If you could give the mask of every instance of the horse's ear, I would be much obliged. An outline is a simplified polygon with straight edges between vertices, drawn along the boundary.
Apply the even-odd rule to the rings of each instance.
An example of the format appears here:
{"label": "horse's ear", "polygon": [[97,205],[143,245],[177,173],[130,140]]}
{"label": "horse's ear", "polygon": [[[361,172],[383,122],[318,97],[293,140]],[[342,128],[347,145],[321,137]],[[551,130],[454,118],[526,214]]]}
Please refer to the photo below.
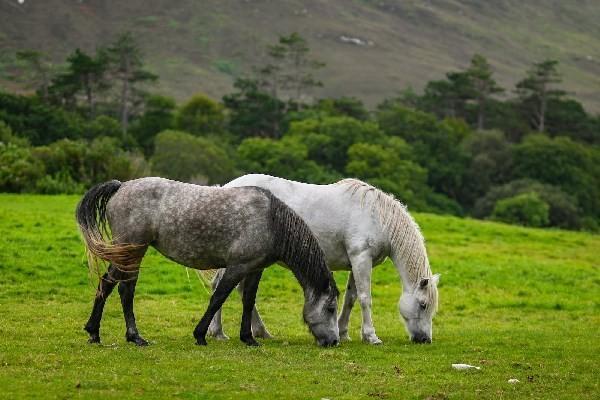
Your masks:
{"label": "horse's ear", "polygon": [[429,282],[429,278],[422,278],[419,284],[419,288],[422,289],[423,289],[427,286]]}
{"label": "horse's ear", "polygon": [[441,276],[440,274],[436,274],[434,275],[433,275],[431,279],[432,279],[432,283],[435,285],[437,285],[439,282],[439,280]]}

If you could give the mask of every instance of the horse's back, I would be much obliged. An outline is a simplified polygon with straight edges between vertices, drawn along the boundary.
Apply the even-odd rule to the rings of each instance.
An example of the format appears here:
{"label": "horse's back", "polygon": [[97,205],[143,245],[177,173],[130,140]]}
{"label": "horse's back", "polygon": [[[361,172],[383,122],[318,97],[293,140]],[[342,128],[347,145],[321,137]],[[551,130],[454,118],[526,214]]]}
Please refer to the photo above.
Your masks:
{"label": "horse's back", "polygon": [[369,207],[361,203],[360,198],[353,196],[352,192],[342,185],[333,184],[325,185],[308,184],[260,174],[249,174],[236,179],[228,183],[224,187],[255,186],[267,189],[283,201],[303,218],[317,238],[326,256],[328,265],[332,269],[348,269],[350,265],[348,254],[369,248],[373,248],[373,258],[377,259],[388,250],[386,246],[386,238]]}
{"label": "horse's back", "polygon": [[166,256],[186,266],[197,268],[218,267],[268,252],[268,247],[272,240],[269,224],[269,197],[264,191],[253,188],[222,188],[201,186],[173,181],[161,178],[143,178],[126,182],[122,186],[109,202],[108,208],[110,225],[114,236],[124,241],[150,244]]}

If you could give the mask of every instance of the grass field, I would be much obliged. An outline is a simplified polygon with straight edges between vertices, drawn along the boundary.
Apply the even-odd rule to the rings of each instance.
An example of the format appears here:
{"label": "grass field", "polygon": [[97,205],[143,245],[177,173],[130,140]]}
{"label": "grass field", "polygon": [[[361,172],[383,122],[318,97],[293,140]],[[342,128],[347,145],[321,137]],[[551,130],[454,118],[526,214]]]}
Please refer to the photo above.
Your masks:
{"label": "grass field", "polygon": [[[117,294],[107,302],[102,330],[103,345],[88,345],[82,327],[88,317],[94,293],[84,264],[83,249],[72,217],[77,197],[0,195],[0,398],[125,398],[143,395],[148,398],[283,398],[342,399],[359,398],[390,399],[407,398],[452,399],[475,398],[599,398],[600,354],[600,236],[559,231],[527,229],[491,223],[421,214],[415,215],[427,239],[433,272],[441,272],[439,313],[434,321],[434,342],[430,345],[410,344],[395,307],[401,290],[394,267],[388,261],[373,272],[374,321],[383,346],[372,347],[359,341],[360,314],[356,308],[351,321],[352,342],[330,349],[318,348],[301,321],[302,293],[290,272],[276,266],[265,271],[258,298],[265,321],[276,338],[257,348],[246,348],[237,338],[241,306],[236,293],[226,303],[224,326],[233,339],[227,342],[210,340],[208,348],[195,346],[191,332],[207,305],[208,294],[195,276],[152,252],[146,257],[137,290],[136,311],[140,332],[153,343],[142,349],[124,342],[124,324]],[[482,366],[480,371],[454,371],[450,364],[460,362]],[[346,274],[335,274],[340,290],[344,287]],[[521,380],[517,385],[506,383],[511,377]]]}

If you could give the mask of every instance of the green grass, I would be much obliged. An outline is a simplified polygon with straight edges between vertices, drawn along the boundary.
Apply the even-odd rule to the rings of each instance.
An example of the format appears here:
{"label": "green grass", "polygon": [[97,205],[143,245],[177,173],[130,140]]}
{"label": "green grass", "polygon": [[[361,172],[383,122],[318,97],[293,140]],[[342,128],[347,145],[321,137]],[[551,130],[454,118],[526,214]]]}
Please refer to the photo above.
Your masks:
{"label": "green grass", "polygon": [[[196,347],[191,332],[207,305],[208,294],[192,272],[188,278],[186,271],[152,252],[146,257],[137,290],[136,311],[140,332],[153,343],[148,348],[138,348],[124,341],[124,324],[117,295],[109,299],[102,326],[103,345],[88,345],[82,327],[89,314],[94,291],[90,284],[73,215],[77,197],[0,195],[0,398],[121,398],[143,396],[150,398],[311,398],[315,399],[396,398],[598,398],[598,367],[600,359],[600,272],[600,237],[582,233],[527,229],[491,223],[422,214],[415,215],[426,236],[433,270],[442,274],[439,313],[434,321],[434,342],[430,345],[411,345],[395,308],[401,290],[394,267],[388,262],[373,271],[374,322],[384,346],[372,347],[359,341],[360,318],[357,306],[350,321],[353,341],[332,349],[319,349],[301,322],[302,294],[291,273],[276,266],[265,271],[258,298],[265,321],[277,339],[265,341],[260,348],[247,348],[236,339],[240,315],[239,297],[235,293],[226,304],[224,326],[233,339],[225,343],[209,339],[209,347]],[[459,372],[450,368],[457,361],[482,366],[480,371]],[[344,287],[346,273],[335,274],[340,289]],[[509,378],[519,378],[520,384],[507,384]]]}

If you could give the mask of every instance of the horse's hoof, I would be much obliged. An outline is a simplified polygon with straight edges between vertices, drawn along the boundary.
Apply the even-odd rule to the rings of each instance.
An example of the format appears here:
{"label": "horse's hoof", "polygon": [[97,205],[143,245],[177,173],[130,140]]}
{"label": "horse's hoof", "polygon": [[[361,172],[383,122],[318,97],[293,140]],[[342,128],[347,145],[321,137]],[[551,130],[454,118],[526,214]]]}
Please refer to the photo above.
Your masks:
{"label": "horse's hoof", "polygon": [[245,339],[241,340],[248,346],[255,347],[259,347],[260,345],[260,343],[253,339]]}
{"label": "horse's hoof", "polygon": [[127,337],[127,341],[135,344],[140,347],[149,345],[149,342],[138,335],[135,336]]}
{"label": "horse's hoof", "polygon": [[260,329],[262,330],[258,330],[255,334],[255,332],[253,332],[253,336],[256,338],[269,339],[273,339],[273,336],[265,329]]}
{"label": "horse's hoof", "polygon": [[208,336],[215,338],[215,339],[224,341],[229,340],[229,338],[223,331],[217,332],[211,332],[209,329],[208,334]]}
{"label": "horse's hoof", "polygon": [[207,340],[206,342],[205,338],[196,338],[196,345],[203,346],[207,346]]}
{"label": "horse's hoof", "polygon": [[380,340],[376,335],[372,335],[368,337],[363,337],[363,342],[373,345],[379,345],[383,344],[382,340]]}
{"label": "horse's hoof", "polygon": [[346,333],[340,333],[340,341],[348,342],[352,341],[352,340],[349,335],[348,332],[344,332]]}
{"label": "horse's hoof", "polygon": [[100,344],[101,342],[100,337],[99,335],[95,336],[90,335],[89,340],[88,338],[88,343],[91,344]]}

